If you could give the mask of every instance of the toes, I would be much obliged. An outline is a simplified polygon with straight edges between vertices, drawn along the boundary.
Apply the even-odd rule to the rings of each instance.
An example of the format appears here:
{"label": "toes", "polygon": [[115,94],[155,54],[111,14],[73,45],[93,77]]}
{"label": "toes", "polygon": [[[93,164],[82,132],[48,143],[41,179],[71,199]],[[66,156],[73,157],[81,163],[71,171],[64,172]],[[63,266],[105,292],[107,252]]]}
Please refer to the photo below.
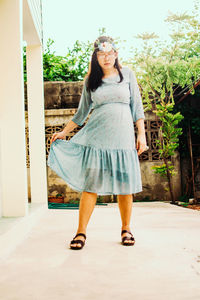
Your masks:
{"label": "toes", "polygon": [[[82,246],[81,243],[78,242],[73,245],[76,247],[81,247]],[[82,238],[77,237],[77,239],[81,239],[82,241]],[[75,240],[76,240],[76,239],[75,238]]]}
{"label": "toes", "polygon": [[[134,241],[132,240],[125,240],[124,243],[127,244],[134,244]],[[124,233],[122,236],[122,238],[126,236],[127,238],[128,236],[128,238],[132,236],[128,233]]]}
{"label": "toes", "polygon": [[133,241],[126,240],[125,243],[128,244],[133,244]]}
{"label": "toes", "polygon": [[74,243],[75,247],[81,247],[81,244],[80,243],[76,243],[75,245]]}

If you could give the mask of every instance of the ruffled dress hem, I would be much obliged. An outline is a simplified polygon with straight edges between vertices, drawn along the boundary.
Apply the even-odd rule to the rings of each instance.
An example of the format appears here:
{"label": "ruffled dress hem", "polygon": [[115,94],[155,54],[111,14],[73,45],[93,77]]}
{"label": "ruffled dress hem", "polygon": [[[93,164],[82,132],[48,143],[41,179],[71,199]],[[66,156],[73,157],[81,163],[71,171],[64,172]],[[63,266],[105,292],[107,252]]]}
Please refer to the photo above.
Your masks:
{"label": "ruffled dress hem", "polygon": [[[69,187],[75,191],[80,192],[84,191],[94,193],[98,195],[119,195],[134,194],[142,191],[141,177],[135,175],[135,168],[140,172],[138,158],[137,149],[106,149],[98,148],[88,145],[84,145],[76,143],[71,140],[65,141],[67,140],[57,139],[51,145],[50,151],[47,164],[51,169],[67,183]],[[94,189],[90,188],[94,185]]]}

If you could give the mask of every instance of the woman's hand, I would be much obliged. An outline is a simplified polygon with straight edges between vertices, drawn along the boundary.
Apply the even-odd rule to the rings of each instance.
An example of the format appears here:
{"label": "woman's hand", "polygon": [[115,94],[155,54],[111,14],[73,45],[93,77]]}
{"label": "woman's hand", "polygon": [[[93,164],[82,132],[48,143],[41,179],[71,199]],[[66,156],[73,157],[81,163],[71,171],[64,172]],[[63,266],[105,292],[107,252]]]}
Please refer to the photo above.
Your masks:
{"label": "woman's hand", "polygon": [[50,146],[52,143],[53,142],[57,139],[65,139],[66,138],[66,134],[62,131],[60,132],[54,133],[50,141]]}
{"label": "woman's hand", "polygon": [[136,149],[138,150],[137,152],[139,156],[141,153],[145,151],[147,146],[145,133],[138,133],[137,138]]}

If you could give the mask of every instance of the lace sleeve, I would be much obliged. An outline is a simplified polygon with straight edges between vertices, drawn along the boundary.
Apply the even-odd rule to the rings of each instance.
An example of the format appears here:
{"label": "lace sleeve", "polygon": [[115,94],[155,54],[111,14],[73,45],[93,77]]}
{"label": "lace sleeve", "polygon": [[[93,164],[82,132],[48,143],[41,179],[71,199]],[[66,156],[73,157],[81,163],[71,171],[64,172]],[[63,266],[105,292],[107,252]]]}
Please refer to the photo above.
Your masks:
{"label": "lace sleeve", "polygon": [[134,122],[135,122],[139,119],[145,119],[144,111],[143,106],[142,99],[137,81],[134,71],[130,69],[129,78],[130,96],[130,105],[133,121]]}
{"label": "lace sleeve", "polygon": [[89,114],[92,108],[92,101],[90,92],[87,91],[86,87],[87,79],[86,79],[84,84],[81,96],[78,107],[77,111],[74,115],[71,120],[80,126],[82,126],[84,122]]}

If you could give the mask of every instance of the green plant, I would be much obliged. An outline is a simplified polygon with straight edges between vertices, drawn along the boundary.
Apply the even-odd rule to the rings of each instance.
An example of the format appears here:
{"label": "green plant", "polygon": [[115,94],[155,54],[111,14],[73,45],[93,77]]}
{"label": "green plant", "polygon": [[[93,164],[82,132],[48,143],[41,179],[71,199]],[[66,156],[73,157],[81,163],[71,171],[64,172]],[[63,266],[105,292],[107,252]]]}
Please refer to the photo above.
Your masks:
{"label": "green plant", "polygon": [[189,199],[187,195],[185,194],[181,196],[177,199],[181,202],[189,203]]}
{"label": "green plant", "polygon": [[62,197],[62,194],[58,193],[57,195],[56,193],[56,198],[61,197]]}
{"label": "green plant", "polygon": [[103,200],[104,199],[103,196],[99,195],[97,198],[97,203],[104,203]]}
{"label": "green plant", "polygon": [[[175,103],[175,99],[184,88],[191,89],[191,94],[195,94],[194,85],[200,77],[200,46],[199,42],[200,38],[200,24],[197,11],[198,4],[196,3],[193,15],[185,14],[169,14],[165,21],[171,26],[172,33],[170,34],[171,40],[169,44],[159,41],[158,36],[154,33],[146,33],[135,36],[143,41],[143,48],[140,52],[135,48],[133,57],[127,63],[137,70],[137,76],[139,83],[142,87],[141,91],[144,102],[145,111],[153,111],[156,115],[156,120],[159,128],[159,136],[156,142],[159,149],[160,158],[164,161],[163,165],[153,166],[153,170],[157,173],[167,178],[172,203],[176,202],[175,201],[172,190],[171,178],[175,174],[174,167],[171,161],[171,156],[175,154],[175,150],[179,147],[179,138],[183,131],[178,126],[183,119],[183,116],[180,111],[176,111]],[[198,123],[197,118],[192,120],[194,128],[198,132]]]}
{"label": "green plant", "polygon": [[70,199],[68,202],[68,203],[79,204],[80,200],[77,198],[75,199]]}

